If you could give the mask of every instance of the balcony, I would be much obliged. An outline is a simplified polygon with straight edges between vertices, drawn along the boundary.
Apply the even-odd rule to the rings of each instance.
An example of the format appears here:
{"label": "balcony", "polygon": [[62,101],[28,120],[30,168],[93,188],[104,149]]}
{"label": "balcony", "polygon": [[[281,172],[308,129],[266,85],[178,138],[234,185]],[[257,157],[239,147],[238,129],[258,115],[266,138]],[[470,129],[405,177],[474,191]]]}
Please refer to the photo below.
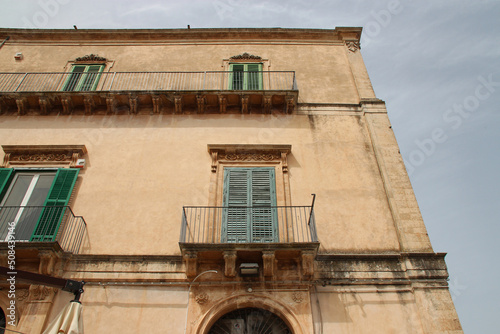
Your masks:
{"label": "balcony", "polygon": [[86,223],[83,217],[75,215],[69,206],[0,206],[0,241],[6,244],[9,241],[15,241],[16,249],[24,249],[51,244],[55,244],[59,245],[62,251],[75,254],[79,254],[86,232]]}
{"label": "balcony", "polygon": [[184,206],[183,211],[180,244],[255,244],[259,245],[272,243],[282,244],[318,243],[316,232],[313,207],[309,206],[248,207],[206,207]]}
{"label": "balcony", "polygon": [[2,113],[33,114],[85,114],[144,113],[148,114],[171,113],[181,114],[186,113],[292,113],[297,102],[298,94],[294,71],[233,72],[229,71],[205,71],[203,72],[109,72],[75,73],[71,72],[57,73],[0,73],[0,107]]}
{"label": "balcony", "polygon": [[[211,263],[215,266],[222,261],[224,265],[223,271],[228,278],[236,276],[237,269],[242,263],[251,262],[261,267],[263,276],[274,276],[277,271],[277,262],[293,267],[297,264],[302,268],[302,278],[311,276],[313,271],[313,263],[319,244],[316,230],[313,205],[309,206],[279,206],[249,207],[238,206],[222,207],[206,207],[184,206],[182,214],[181,236],[179,244],[186,263],[186,272],[189,277],[196,276],[199,263]],[[291,273],[281,273],[286,276]]]}

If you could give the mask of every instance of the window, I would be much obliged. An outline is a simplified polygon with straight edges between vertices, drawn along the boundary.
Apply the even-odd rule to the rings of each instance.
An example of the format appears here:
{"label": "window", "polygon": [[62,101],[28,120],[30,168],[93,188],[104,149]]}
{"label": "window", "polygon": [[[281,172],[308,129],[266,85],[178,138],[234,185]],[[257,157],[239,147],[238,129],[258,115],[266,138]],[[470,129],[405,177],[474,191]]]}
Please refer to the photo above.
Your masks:
{"label": "window", "polygon": [[222,238],[222,242],[231,242],[235,243],[250,242],[276,242],[278,234],[277,227],[277,221],[275,175],[274,167],[262,167],[250,168],[230,167],[224,169],[223,215]]}
{"label": "window", "polygon": [[104,69],[104,65],[73,65],[71,72],[68,76],[63,88],[63,91],[92,91],[96,89],[101,73]]}
{"label": "window", "polygon": [[262,63],[230,63],[230,77],[229,81],[230,85],[229,90],[262,90]]}
{"label": "window", "polygon": [[8,240],[13,237],[19,241],[54,241],[67,208],[68,203],[80,169],[67,168],[53,169],[25,169],[15,170],[11,168],[0,168],[0,195],[1,199],[0,214],[0,240]]}

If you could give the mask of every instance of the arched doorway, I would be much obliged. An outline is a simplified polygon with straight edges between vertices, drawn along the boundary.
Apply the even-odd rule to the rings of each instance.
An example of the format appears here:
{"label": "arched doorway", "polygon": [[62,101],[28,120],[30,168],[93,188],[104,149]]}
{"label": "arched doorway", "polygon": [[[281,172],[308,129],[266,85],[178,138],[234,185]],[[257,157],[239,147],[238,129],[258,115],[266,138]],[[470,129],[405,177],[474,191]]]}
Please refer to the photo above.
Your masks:
{"label": "arched doorway", "polygon": [[4,328],[5,328],[7,323],[6,322],[6,316],[2,308],[0,308],[0,334],[4,334],[5,332]]}
{"label": "arched doorway", "polygon": [[252,308],[248,307],[235,310],[228,313],[219,318],[212,326],[207,334],[292,334],[292,332],[282,319],[272,312],[258,308]]}

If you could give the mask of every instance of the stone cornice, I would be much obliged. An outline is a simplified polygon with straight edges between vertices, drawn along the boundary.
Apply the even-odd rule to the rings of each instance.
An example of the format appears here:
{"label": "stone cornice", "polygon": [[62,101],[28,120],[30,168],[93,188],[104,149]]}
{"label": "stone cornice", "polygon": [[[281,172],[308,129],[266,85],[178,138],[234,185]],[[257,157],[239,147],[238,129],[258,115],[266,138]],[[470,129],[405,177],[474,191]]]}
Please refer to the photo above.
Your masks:
{"label": "stone cornice", "polygon": [[362,28],[356,27],[338,27],[334,29],[302,29],[280,28],[226,28],[204,29],[77,29],[0,29],[0,39],[10,36],[8,43],[14,43],[20,41],[84,41],[135,40],[156,42],[160,41],[183,40],[263,40],[306,40],[327,41],[360,40]]}

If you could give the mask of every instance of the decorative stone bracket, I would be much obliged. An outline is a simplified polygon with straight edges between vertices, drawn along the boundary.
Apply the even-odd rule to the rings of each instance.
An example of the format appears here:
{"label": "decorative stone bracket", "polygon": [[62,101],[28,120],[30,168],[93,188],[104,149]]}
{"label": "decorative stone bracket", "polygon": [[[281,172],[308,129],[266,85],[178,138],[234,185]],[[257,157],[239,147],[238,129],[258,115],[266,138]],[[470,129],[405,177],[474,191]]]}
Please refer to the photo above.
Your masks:
{"label": "decorative stone bracket", "polygon": [[66,165],[69,167],[76,167],[77,160],[83,157],[87,152],[85,145],[2,145],[3,150],[5,153],[4,159],[0,167],[5,168],[11,166],[34,165],[38,166],[55,165]]}

